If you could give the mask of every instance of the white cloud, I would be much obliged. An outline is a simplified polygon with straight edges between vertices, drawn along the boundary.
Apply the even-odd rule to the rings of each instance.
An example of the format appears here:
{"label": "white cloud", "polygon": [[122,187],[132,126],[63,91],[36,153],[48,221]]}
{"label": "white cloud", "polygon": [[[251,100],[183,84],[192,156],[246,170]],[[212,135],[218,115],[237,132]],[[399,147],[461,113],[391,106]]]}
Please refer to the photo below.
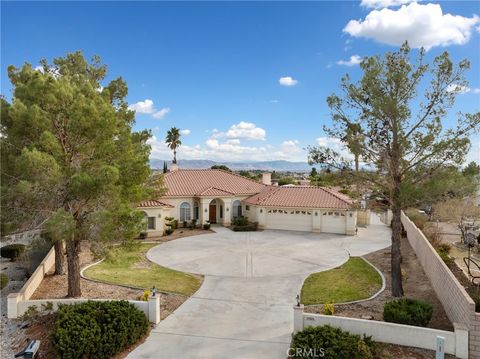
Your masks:
{"label": "white cloud", "polygon": [[269,101],[271,102],[269,103],[279,103],[279,100],[275,99],[273,99]]}
{"label": "white cloud", "polygon": [[171,111],[170,108],[166,107],[154,112],[152,115],[153,118],[158,119],[162,119],[164,117]]}
{"label": "white cloud", "polygon": [[407,39],[411,47],[418,48],[423,47],[427,50],[436,46],[446,46],[454,44],[464,44],[469,41],[474,27],[480,20],[478,16],[474,15],[470,18],[457,15],[447,14],[443,14],[440,4],[429,3],[424,5],[413,2],[394,10],[385,8],[381,10],[374,10],[369,13],[364,20],[352,20],[344,27],[343,31],[354,37],[362,37],[372,39],[378,42],[396,46],[400,45]]}
{"label": "white cloud", "polygon": [[180,132],[181,134],[187,136],[191,134],[191,130],[189,129],[182,129]]}
{"label": "white cloud", "polygon": [[280,147],[282,152],[286,154],[293,153],[297,153],[301,151],[302,150],[300,146],[299,145],[299,141],[297,140],[285,140],[287,141],[283,141]]}
{"label": "white cloud", "polygon": [[241,141],[238,139],[230,139],[226,141],[226,143],[234,145],[240,145]]}
{"label": "white cloud", "polygon": [[[241,121],[237,124],[231,126],[225,134],[226,137],[230,139],[237,139],[258,140],[265,140],[266,131],[263,129],[258,127],[253,123]],[[217,137],[220,137],[218,132],[216,132]]]}
{"label": "white cloud", "polygon": [[134,111],[138,114],[148,114],[152,116],[153,118],[157,119],[161,119],[171,111],[170,108],[166,107],[162,108],[159,110],[155,109],[153,101],[150,99],[145,99],[144,101],[140,101],[129,106],[129,109]]}
{"label": "white cloud", "polygon": [[480,88],[473,88],[472,91],[472,93],[476,94],[480,94]]}
{"label": "white cloud", "polygon": [[36,71],[40,71],[38,72],[44,73],[44,69],[43,66],[39,65],[37,66],[35,66],[34,69]]}
{"label": "white cloud", "polygon": [[134,111],[139,114],[151,114],[154,112],[153,101],[149,99],[145,99],[147,100],[136,102],[138,103],[130,104],[129,109]]}
{"label": "white cloud", "polygon": [[336,62],[339,65],[349,66],[349,67],[357,65],[361,63],[362,59],[359,55],[352,55],[349,60],[345,61],[346,60],[340,60]]}
{"label": "white cloud", "polygon": [[393,7],[402,5],[407,4],[412,2],[416,2],[416,0],[361,0],[361,6],[368,8],[372,8],[377,9],[382,8]]}
{"label": "white cloud", "polygon": [[452,84],[447,87],[447,92],[455,92],[459,94],[464,94],[470,92],[471,90],[469,87],[456,84]]}
{"label": "white cloud", "polygon": [[294,86],[298,84],[298,80],[297,80],[290,76],[284,76],[286,77],[281,77],[279,80],[279,84],[283,86],[289,87]]}

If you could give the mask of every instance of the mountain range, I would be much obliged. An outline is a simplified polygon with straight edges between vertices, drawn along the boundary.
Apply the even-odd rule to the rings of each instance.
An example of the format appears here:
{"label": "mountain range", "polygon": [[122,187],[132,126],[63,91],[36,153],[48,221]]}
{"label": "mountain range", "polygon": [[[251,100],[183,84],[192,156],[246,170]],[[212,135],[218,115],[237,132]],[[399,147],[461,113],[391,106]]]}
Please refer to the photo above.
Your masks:
{"label": "mountain range", "polygon": [[[233,170],[252,170],[275,171],[279,172],[283,171],[302,172],[309,172],[311,169],[307,162],[295,162],[283,160],[265,161],[259,161],[231,162],[228,161],[224,162],[209,160],[178,160],[177,163],[179,168],[194,169],[200,169],[209,168],[215,165],[224,165]],[[153,169],[162,169],[165,161],[170,168],[171,161],[167,160],[151,159],[151,165]]]}

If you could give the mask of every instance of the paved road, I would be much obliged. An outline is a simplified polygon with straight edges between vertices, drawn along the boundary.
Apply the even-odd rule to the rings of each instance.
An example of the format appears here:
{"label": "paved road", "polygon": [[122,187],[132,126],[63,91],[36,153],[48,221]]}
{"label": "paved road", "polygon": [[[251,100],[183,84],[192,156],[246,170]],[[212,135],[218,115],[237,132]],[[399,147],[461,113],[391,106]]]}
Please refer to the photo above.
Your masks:
{"label": "paved road", "polygon": [[153,330],[147,340],[130,354],[127,358],[286,358],[293,328],[293,305],[304,280],[310,273],[329,269],[345,263],[349,254],[358,256],[390,246],[390,230],[382,223],[359,229],[358,236],[344,236],[340,235],[268,230],[260,232],[235,232],[219,227],[214,229],[216,233],[178,239],[153,248],[147,254],[148,258],[162,266],[193,273],[205,274],[204,284],[194,295]]}

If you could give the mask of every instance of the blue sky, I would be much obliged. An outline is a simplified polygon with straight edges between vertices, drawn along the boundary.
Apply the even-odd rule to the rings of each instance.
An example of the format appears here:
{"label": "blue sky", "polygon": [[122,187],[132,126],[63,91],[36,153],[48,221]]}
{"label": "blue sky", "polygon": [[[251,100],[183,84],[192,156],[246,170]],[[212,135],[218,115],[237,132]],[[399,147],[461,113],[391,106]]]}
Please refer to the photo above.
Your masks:
{"label": "blue sky", "polygon": [[[324,136],[321,126],[331,123],[325,97],[337,90],[341,76],[346,73],[357,79],[361,72],[357,63],[359,58],[397,49],[400,39],[408,39],[413,46],[428,46],[427,59],[431,59],[447,49],[455,61],[468,57],[473,65],[467,76],[471,85],[460,95],[446,122],[451,124],[457,111],[472,112],[480,110],[480,18],[480,3],[475,1],[427,2],[412,3],[408,0],[365,0],[329,2],[212,2],[208,3],[122,2],[1,2],[1,93],[11,98],[11,87],[6,76],[7,65],[28,62],[36,66],[41,57],[49,59],[80,49],[89,57],[97,53],[109,67],[109,80],[122,75],[129,85],[128,101],[137,111],[137,129],[150,128],[155,136],[152,140],[152,157],[163,159],[172,157],[162,141],[166,132],[172,125],[183,129],[183,144],[177,156],[181,159],[248,160],[286,159],[306,161],[304,147],[319,143],[338,147],[336,142]],[[479,136],[472,139],[475,146],[468,158],[480,161]]]}

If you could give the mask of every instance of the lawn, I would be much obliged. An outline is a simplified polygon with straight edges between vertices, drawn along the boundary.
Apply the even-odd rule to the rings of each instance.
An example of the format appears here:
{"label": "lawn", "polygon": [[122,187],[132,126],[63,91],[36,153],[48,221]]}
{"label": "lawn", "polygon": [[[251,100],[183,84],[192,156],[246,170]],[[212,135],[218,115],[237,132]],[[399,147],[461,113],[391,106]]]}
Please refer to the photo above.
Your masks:
{"label": "lawn", "polygon": [[84,273],[85,277],[113,284],[118,284],[149,289],[154,285],[160,291],[176,293],[188,296],[192,295],[201,286],[201,278],[193,275],[162,267],[151,262],[146,257],[146,252],[158,244],[137,244],[127,247],[121,246],[113,249],[109,252],[103,262],[87,269]]}
{"label": "lawn", "polygon": [[365,299],[369,298],[381,288],[382,284],[382,279],[378,272],[370,265],[360,257],[351,257],[346,263],[339,267],[327,271],[311,274],[304,282],[301,293],[301,301],[304,305],[308,305],[330,303],[339,303]]}

